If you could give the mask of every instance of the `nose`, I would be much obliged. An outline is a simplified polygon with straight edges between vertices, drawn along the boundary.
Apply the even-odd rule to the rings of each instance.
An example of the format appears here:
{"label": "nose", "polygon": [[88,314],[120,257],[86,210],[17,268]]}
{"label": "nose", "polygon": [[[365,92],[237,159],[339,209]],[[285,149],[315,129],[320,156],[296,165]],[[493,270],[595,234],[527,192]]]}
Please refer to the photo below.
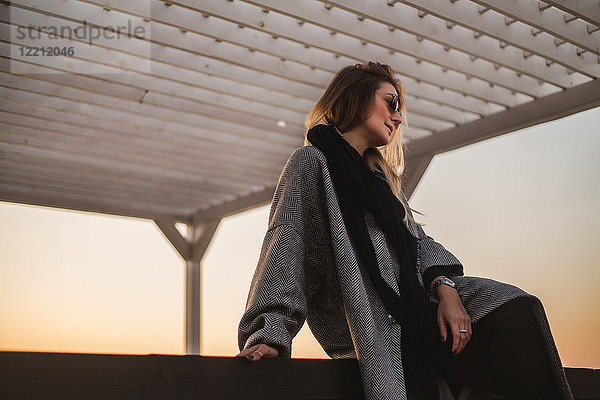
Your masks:
{"label": "nose", "polygon": [[392,122],[393,120],[396,126],[397,126],[401,124],[402,122],[402,115],[399,110],[398,112],[394,112],[391,116]]}

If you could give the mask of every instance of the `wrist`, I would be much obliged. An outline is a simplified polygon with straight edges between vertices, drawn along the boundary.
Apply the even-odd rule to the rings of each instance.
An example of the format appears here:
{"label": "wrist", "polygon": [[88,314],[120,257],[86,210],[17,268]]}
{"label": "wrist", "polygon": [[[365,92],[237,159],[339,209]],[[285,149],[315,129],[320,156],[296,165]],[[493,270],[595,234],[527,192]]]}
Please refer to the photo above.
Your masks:
{"label": "wrist", "polygon": [[436,277],[431,281],[430,288],[431,292],[432,291],[434,290],[434,286],[437,280],[444,277],[444,275],[440,275]]}
{"label": "wrist", "polygon": [[444,284],[437,286],[436,293],[438,298],[441,299],[450,295],[456,294],[458,293],[456,289]]}
{"label": "wrist", "polygon": [[[439,298],[447,295],[451,291],[456,292],[455,287],[455,283],[447,277],[443,276],[437,276],[433,281],[430,290],[431,294]],[[441,289],[439,288],[444,287]]]}

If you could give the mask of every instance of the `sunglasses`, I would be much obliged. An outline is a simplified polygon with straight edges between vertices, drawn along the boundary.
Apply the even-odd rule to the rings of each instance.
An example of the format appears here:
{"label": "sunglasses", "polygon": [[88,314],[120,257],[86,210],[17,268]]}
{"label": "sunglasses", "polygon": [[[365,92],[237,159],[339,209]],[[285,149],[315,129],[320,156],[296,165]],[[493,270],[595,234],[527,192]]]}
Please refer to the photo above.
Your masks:
{"label": "sunglasses", "polygon": [[388,100],[386,99],[388,103],[390,110],[392,114],[398,112],[401,114],[400,111],[400,105],[399,98],[397,95],[390,93],[386,93],[392,95],[392,98]]}

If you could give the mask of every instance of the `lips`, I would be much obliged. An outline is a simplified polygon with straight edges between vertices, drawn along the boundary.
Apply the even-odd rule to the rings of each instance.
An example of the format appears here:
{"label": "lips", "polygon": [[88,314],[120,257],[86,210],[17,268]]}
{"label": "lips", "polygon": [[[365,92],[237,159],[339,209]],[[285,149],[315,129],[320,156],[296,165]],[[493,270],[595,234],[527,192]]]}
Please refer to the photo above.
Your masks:
{"label": "lips", "polygon": [[388,125],[386,123],[386,126],[388,129],[390,133],[390,136],[392,134],[393,130],[393,128],[392,128]]}

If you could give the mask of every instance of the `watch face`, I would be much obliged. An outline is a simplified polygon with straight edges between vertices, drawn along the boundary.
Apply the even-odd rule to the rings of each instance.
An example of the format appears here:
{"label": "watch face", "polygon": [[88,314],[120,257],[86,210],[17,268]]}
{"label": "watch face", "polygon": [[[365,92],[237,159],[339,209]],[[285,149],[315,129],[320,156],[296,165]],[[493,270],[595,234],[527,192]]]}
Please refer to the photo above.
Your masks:
{"label": "watch face", "polygon": [[441,279],[442,283],[444,283],[452,287],[455,287],[455,283],[451,280],[447,278],[443,278]]}

